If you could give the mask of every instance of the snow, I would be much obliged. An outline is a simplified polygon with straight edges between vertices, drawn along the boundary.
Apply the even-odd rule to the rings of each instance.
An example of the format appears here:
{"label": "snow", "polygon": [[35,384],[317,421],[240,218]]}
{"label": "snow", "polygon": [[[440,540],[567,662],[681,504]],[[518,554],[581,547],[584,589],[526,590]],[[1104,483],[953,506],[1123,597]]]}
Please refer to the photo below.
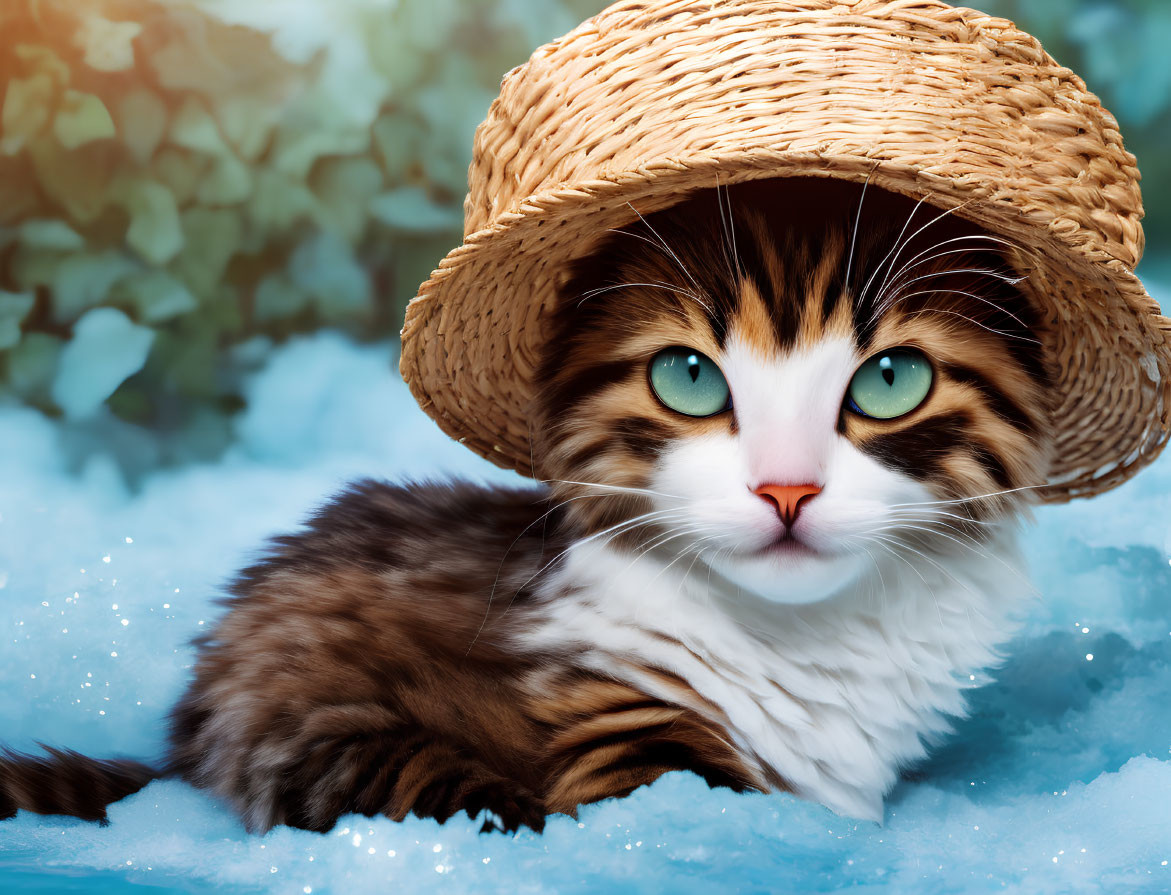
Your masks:
{"label": "snow", "polygon": [[[1157,892],[1171,890],[1171,548],[1171,458],[1170,454],[1132,483],[1092,501],[1041,510],[1025,536],[1041,599],[990,685],[974,692],[972,715],[890,797],[885,825],[853,822],[787,796],[736,795],[677,773],[624,799],[585,808],[579,819],[553,818],[544,835],[479,835],[479,824],[459,817],[446,824],[347,817],[326,836],[278,827],[265,837],[248,836],[231,814],[199,792],[177,782],[158,782],[111,808],[109,827],[25,814],[0,825],[0,891],[121,892],[130,881],[143,890],[306,893],[427,892],[753,891],[982,892]],[[150,760],[161,753],[166,712],[184,685],[193,656],[188,641],[216,618],[218,588],[272,533],[287,530],[346,480],[367,474],[403,479],[459,474],[496,482],[513,479],[449,440],[418,410],[392,369],[390,345],[360,347],[324,332],[281,347],[249,386],[249,407],[236,427],[237,445],[219,462],[151,473],[131,489],[113,459],[99,451],[79,452],[61,424],[19,406],[0,407],[0,738],[19,749],[44,741],[104,756],[121,753]],[[94,426],[131,437],[100,415]]]}

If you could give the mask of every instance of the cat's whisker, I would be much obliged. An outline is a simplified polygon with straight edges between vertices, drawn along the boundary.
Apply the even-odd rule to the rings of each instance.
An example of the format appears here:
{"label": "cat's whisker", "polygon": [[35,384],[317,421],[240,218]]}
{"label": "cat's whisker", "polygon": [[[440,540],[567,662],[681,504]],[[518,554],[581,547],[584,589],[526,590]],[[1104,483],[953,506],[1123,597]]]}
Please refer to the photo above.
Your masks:
{"label": "cat's whisker", "polygon": [[887,522],[869,530],[880,532],[903,531],[912,529],[916,526],[928,526],[918,530],[934,532],[946,537],[945,532],[930,526],[940,526],[948,532],[953,532],[955,536],[959,536],[970,540],[972,544],[984,543],[977,540],[974,536],[951,523],[944,520],[918,517],[902,517],[894,516],[889,518]]}
{"label": "cat's whisker", "polygon": [[695,553],[692,562],[681,579],[679,588],[690,574],[692,568],[703,552],[698,548],[701,544],[714,540],[718,540],[719,535],[709,535],[695,540],[686,548],[678,553],[675,558],[662,567],[647,585],[652,584],[677,562],[690,554]]}
{"label": "cat's whisker", "polygon": [[692,298],[696,297],[691,291],[675,285],[661,281],[648,281],[641,282],[630,282],[613,284],[588,290],[579,296],[580,300],[576,306],[580,308],[583,302],[590,298],[610,292],[626,288],[644,287],[649,288],[662,288]]}
{"label": "cat's whisker", "polygon": [[[912,530],[947,539],[969,550],[982,558],[999,563],[1015,575],[1018,574],[1016,568],[1001,557],[979,548],[985,546],[969,534],[945,522],[927,519],[898,519],[895,523],[875,529],[873,533],[898,535],[899,531]],[[947,528],[952,534],[930,526],[941,525]],[[916,522],[920,522],[929,527],[924,527]]]}
{"label": "cat's whisker", "polygon": [[623,521],[579,540],[575,541],[573,546],[579,546],[591,543],[601,537],[608,536],[607,544],[618,536],[639,526],[662,521],[686,513],[682,508],[671,508],[653,511]]}
{"label": "cat's whisker", "polygon": [[898,533],[915,531],[956,543],[960,546],[975,552],[980,552],[977,546],[980,542],[958,528],[952,527],[950,523],[939,523],[927,522],[922,524],[909,520],[901,520],[875,530],[884,533]]}
{"label": "cat's whisker", "polygon": [[729,282],[736,284],[743,274],[738,252],[730,194],[726,187],[721,189],[718,171],[716,177],[716,196],[720,220],[724,255],[729,271]]}
{"label": "cat's whisker", "polygon": [[[910,517],[920,519],[920,521],[935,521],[936,518],[941,517],[949,518],[959,520],[965,523],[974,524],[989,527],[997,527],[1000,523],[984,520],[976,519],[968,516],[940,511],[933,511],[932,516]],[[900,510],[891,514],[893,518],[901,518],[904,511]]]}
{"label": "cat's whisker", "polygon": [[[923,558],[930,562],[955,583],[974,597],[979,597],[971,588],[959,581],[945,569],[925,555]],[[931,598],[936,611],[941,630],[946,629],[938,596],[932,588],[928,587],[927,591]],[[914,564],[900,554],[894,549],[884,544],[879,544],[884,547],[896,558],[901,560],[914,570]],[[971,614],[969,608],[965,606],[965,615],[971,628]],[[900,544],[898,545],[910,549],[906,544]]]}
{"label": "cat's whisker", "polygon": [[[571,497],[551,505],[549,509],[523,528],[506,549],[499,564],[488,598],[483,619],[465,654],[469,654],[483,632],[485,624],[490,616],[491,608],[503,569],[509,555],[523,536],[536,525],[546,520],[556,511],[578,500],[603,498],[610,495],[602,494],[584,494]],[[565,482],[566,484],[613,489],[634,492],[643,492],[657,496],[672,497],[672,496],[642,489],[626,488],[622,486],[603,485],[598,483],[574,482]],[[557,480],[543,480],[543,483]],[[560,557],[555,557],[550,563]]]}
{"label": "cat's whisker", "polygon": [[905,248],[909,245],[921,234],[945,218],[956,213],[974,201],[974,199],[970,199],[944,211],[926,223],[904,240],[898,246],[897,251],[887,267],[887,271],[883,283],[879,288],[879,294],[885,292],[891,280],[895,265]]}
{"label": "cat's whisker", "polygon": [[[648,553],[678,538],[696,534],[708,530],[708,526],[694,526],[688,527],[685,522],[683,526],[670,529],[665,533],[656,537],[648,544],[638,551],[634,553],[630,561],[625,567],[619,577],[627,572]],[[656,580],[663,570],[660,570],[652,580]],[[686,551],[682,551],[676,559],[680,556],[686,555]]]}
{"label": "cat's whisker", "polygon": [[[992,249],[981,249],[977,247],[968,247],[930,254],[946,246],[962,242],[970,242],[985,243],[1000,247],[1006,250],[1021,250],[1017,244],[1005,239],[985,234],[973,234],[943,240],[921,251],[906,262],[888,281],[896,282],[909,270],[954,254],[971,254],[982,251],[992,252]],[[1026,277],[1022,275],[1017,282],[1023,281]],[[884,287],[880,294],[888,290]]]}
{"label": "cat's whisker", "polygon": [[[1028,331],[1027,325],[1018,317],[995,303],[980,295],[963,290],[949,289],[941,290],[922,290],[917,292],[901,295],[890,301],[886,311],[891,310],[898,304],[909,299],[925,295],[934,295],[951,294],[964,296],[972,299],[1010,317]],[[1040,344],[1037,339],[1022,336],[1014,336],[1024,341]],[[979,326],[983,325],[970,318],[964,318]],[[1000,333],[1007,337],[1013,334]]]}
{"label": "cat's whisker", "polygon": [[[866,545],[865,539],[860,537],[853,537],[845,541],[849,546],[861,550],[869,559],[873,565],[879,580],[882,586],[882,598],[880,602],[880,611],[884,611],[887,604],[888,595],[885,577],[882,573],[881,565],[878,561],[877,557],[870,551]],[[875,591],[873,581],[870,581],[871,587],[870,593],[873,595]]]}
{"label": "cat's whisker", "polygon": [[[915,517],[904,517],[892,516],[891,520],[890,529],[895,530],[913,529],[917,526],[925,526],[921,530],[937,533],[942,537],[957,537],[965,540],[973,545],[986,545],[987,541],[982,540],[971,531],[953,522],[943,519]],[[981,535],[988,534],[986,530],[979,530]]]}
{"label": "cat's whisker", "polygon": [[941,628],[946,627],[939,604],[938,597],[916,566],[889,545],[891,543],[900,548],[911,551],[936,568],[946,577],[973,596],[978,596],[972,589],[953,575],[939,563],[926,554],[897,539],[892,540],[880,537],[875,540],[881,546],[885,546],[892,554],[900,559],[918,574],[933,602]]}
{"label": "cat's whisker", "polygon": [[[657,250],[666,252],[670,257],[675,258],[683,273],[692,283],[696,290],[701,290],[701,288],[687,269],[679,262],[677,257],[655,232],[656,240],[630,229],[621,229],[609,228],[605,232],[616,235],[637,240],[651,246]],[[682,294],[702,303],[702,297],[694,291],[675,286]],[[600,290],[592,290],[596,292]]]}
{"label": "cat's whisker", "polygon": [[986,542],[977,539],[969,532],[965,531],[951,523],[934,520],[898,520],[894,525],[881,530],[897,532],[913,530],[939,537],[951,541],[983,558],[996,561],[1003,564],[1007,567],[1012,568],[1001,558],[989,553],[981,548],[987,546]]}
{"label": "cat's whisker", "polygon": [[861,196],[856,210],[850,245],[847,260],[847,267],[845,277],[843,281],[845,289],[850,290],[852,268],[857,244],[857,237],[866,195],[871,178],[878,165],[875,165],[868,173],[862,189]]}
{"label": "cat's whisker", "polygon": [[935,529],[906,522],[901,522],[887,530],[897,533],[904,531],[917,531],[945,539],[969,550],[986,559],[995,559],[991,555],[975,546],[975,542],[970,543],[959,537]]}
{"label": "cat's whisker", "polygon": [[907,279],[914,269],[938,262],[951,255],[971,256],[972,252],[966,249],[960,249],[937,254],[906,268],[893,278],[876,300],[880,305],[884,297],[925,279],[936,277],[969,273],[988,277],[1015,286],[1026,280],[1026,276],[1015,276],[994,268],[971,267],[967,268],[946,268],[912,276]]}
{"label": "cat's whisker", "polygon": [[933,593],[930,586],[918,568],[897,550],[895,548],[904,548],[909,549],[913,552],[918,552],[899,541],[876,535],[870,535],[871,542],[883,547],[897,559],[905,563],[920,579],[924,586],[928,591]]}
{"label": "cat's whisker", "polygon": [[677,508],[666,510],[657,510],[628,519],[608,528],[577,540],[561,551],[528,578],[517,588],[505,610],[506,615],[517,595],[529,584],[550,568],[571,550],[592,542],[603,536],[610,535],[609,539],[603,543],[603,547],[620,534],[651,522],[668,521],[682,511]]}
{"label": "cat's whisker", "polygon": [[709,529],[706,525],[695,525],[685,526],[669,529],[641,548],[635,555],[635,561],[654,550],[679,537],[691,534],[696,534]]}
{"label": "cat's whisker", "polygon": [[892,530],[897,531],[901,529],[915,530],[939,536],[954,542],[987,560],[997,562],[1016,575],[1017,569],[1001,557],[980,548],[983,544],[961,530],[954,528],[950,524],[941,522],[936,523],[926,522],[927,525],[935,524],[947,527],[954,535],[941,531],[936,528],[921,527],[911,522],[901,521]]}
{"label": "cat's whisker", "polygon": [[635,207],[632,203],[626,202],[627,206],[631,209],[643,224],[654,236],[660,246],[675,262],[679,268],[690,281],[698,293],[703,291],[695,277],[662,237],[639,211]]}
{"label": "cat's whisker", "polygon": [[617,284],[588,291],[580,296],[577,307],[581,307],[586,301],[599,295],[630,288],[653,288],[662,289],[690,299],[696,302],[708,312],[712,313],[710,306],[699,296],[687,290],[660,282],[635,282]]}
{"label": "cat's whisker", "polygon": [[545,479],[544,483],[552,483],[599,488],[641,495],[649,495],[679,500],[685,500],[684,496],[671,494],[650,489],[602,483],[555,479]]}
{"label": "cat's whisker", "polygon": [[966,321],[994,335],[1002,337],[1021,341],[1036,345],[1041,345],[1039,340],[1029,337],[996,329],[959,312],[933,308],[928,308],[907,314],[908,317],[915,317],[925,315],[937,314],[956,317]]}
{"label": "cat's whisker", "polygon": [[892,530],[917,530],[931,533],[950,540],[958,539],[957,543],[968,547],[983,556],[988,556],[981,548],[986,547],[988,542],[975,537],[970,531],[966,531],[952,523],[940,520],[897,520]]}
{"label": "cat's whisker", "polygon": [[[961,581],[936,559],[921,551],[897,537],[891,538],[883,536],[880,540],[886,540],[900,548],[912,552],[925,561],[929,563],[948,579],[974,597],[978,597],[977,593],[967,584]],[[934,599],[935,597],[934,591],[930,590]],[[938,609],[938,601],[936,597],[936,603]]]}
{"label": "cat's whisker", "polygon": [[888,252],[874,269],[864,285],[858,299],[859,305],[863,301],[875,279],[891,257],[902,245],[907,230],[922,205],[927,201],[931,194],[925,194],[912,208],[898,236]]}
{"label": "cat's whisker", "polygon": [[1036,484],[1007,489],[969,497],[917,502],[899,503],[889,504],[888,509],[945,505],[951,505],[989,499],[1005,495],[1048,487],[1048,484]]}
{"label": "cat's whisker", "polygon": [[[694,558],[681,580],[679,587],[681,588],[683,584],[691,575],[695,565],[703,556],[703,551],[702,549],[696,549]],[[696,542],[696,547],[698,548],[699,544],[713,540],[717,541],[720,539],[718,535],[711,535]],[[717,551],[716,555],[718,556],[721,551]]]}
{"label": "cat's whisker", "polygon": [[973,242],[993,244],[1004,248],[1019,251],[1023,250],[1021,244],[1002,236],[986,232],[984,233],[971,233],[953,237],[937,242],[923,249],[916,255],[911,257],[906,263],[912,263],[928,253],[945,246],[961,242]]}
{"label": "cat's whisker", "polygon": [[[965,274],[984,276],[1012,285],[1018,284],[1021,279],[1009,277],[990,268],[944,268],[915,276],[903,283],[893,282],[889,291],[876,299],[876,311],[880,314],[887,313],[892,306],[904,296],[905,291],[918,284],[934,279]],[[1001,306],[993,304],[1000,311],[1024,326],[1023,321]],[[929,290],[928,294],[949,294],[949,290]]]}
{"label": "cat's whisker", "polygon": [[883,260],[875,269],[863,290],[860,302],[864,299],[874,279],[885,265],[887,271],[883,283],[878,290],[880,294],[885,290],[895,263],[905,247],[926,230],[944,218],[955,213],[975,200],[969,200],[944,211],[926,223],[908,237],[903,238],[920,206],[930,198],[932,194],[926,194],[913,208],[897,240],[895,245]]}

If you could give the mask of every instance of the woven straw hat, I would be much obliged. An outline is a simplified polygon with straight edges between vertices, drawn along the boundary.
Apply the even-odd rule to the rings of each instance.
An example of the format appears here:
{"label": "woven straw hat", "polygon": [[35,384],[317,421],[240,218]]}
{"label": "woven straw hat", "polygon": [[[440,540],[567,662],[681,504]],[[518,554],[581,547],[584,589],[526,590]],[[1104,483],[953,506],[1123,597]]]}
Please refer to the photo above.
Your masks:
{"label": "woven straw hat", "polygon": [[476,135],[465,210],[465,242],[448,255],[407,308],[401,371],[418,402],[446,432],[495,463],[531,475],[531,401],[559,274],[608,229],[676,203],[695,190],[762,178],[810,176],[862,181],[949,209],[1018,244],[1025,288],[1048,321],[1047,350],[1058,374],[1052,424],[1058,448],[1042,500],[1060,502],[1117,486],[1155,458],[1167,440],[1171,401],[1171,326],[1133,273],[1143,249],[1139,174],[1113,119],[1078,76],[1057,64],[1036,41],[1007,21],[933,0],[626,0],[613,5],[511,72]]}

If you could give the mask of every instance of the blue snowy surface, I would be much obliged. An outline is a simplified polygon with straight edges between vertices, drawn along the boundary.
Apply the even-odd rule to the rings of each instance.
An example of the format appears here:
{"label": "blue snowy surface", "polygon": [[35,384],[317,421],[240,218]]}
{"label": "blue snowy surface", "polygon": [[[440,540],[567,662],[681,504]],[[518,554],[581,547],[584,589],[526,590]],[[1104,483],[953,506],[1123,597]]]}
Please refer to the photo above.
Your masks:
{"label": "blue snowy surface", "polygon": [[[0,826],[0,892],[200,891],[305,893],[428,892],[569,892],[856,891],[899,893],[1171,892],[1171,453],[1135,481],[1096,500],[1041,510],[1025,538],[1042,599],[1028,610],[1029,625],[1009,647],[995,683],[972,693],[973,715],[890,797],[885,825],[853,822],[787,796],[738,796],[682,774],[671,775],[626,799],[585,808],[579,820],[555,817],[544,835],[478,835],[479,823],[457,818],[447,824],[346,818],[327,836],[280,828],[263,837],[249,836],[226,810],[178,782],[158,782],[111,808],[109,827],[24,814]],[[422,477],[453,473],[502,482],[511,478],[448,440],[425,418],[390,371],[390,346],[357,347],[327,332],[289,344],[253,380],[233,451],[218,463],[155,473],[132,493],[109,458],[95,451],[75,469],[66,458],[58,425],[27,409],[0,407],[0,739],[24,749],[40,740],[100,755],[124,754],[150,759],[161,754],[166,712],[184,685],[194,655],[187,642],[215,619],[218,588],[272,534],[289,528],[342,483],[357,476]]]}

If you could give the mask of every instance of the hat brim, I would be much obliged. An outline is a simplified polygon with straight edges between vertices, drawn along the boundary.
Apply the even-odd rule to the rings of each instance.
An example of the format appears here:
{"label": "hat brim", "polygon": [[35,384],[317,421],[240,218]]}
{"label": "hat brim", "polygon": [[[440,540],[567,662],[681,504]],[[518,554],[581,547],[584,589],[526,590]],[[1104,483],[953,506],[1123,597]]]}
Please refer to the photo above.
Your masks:
{"label": "hat brim", "polygon": [[1011,260],[1026,278],[1019,286],[1041,309],[1046,329],[1041,335],[1055,375],[1051,425],[1055,447],[1046,485],[1034,493],[1040,502],[1056,503],[1093,495],[1117,486],[1154,460],[1167,442],[1171,409],[1171,325],[1131,269],[1087,242],[1070,244],[1057,221],[1045,228],[1013,206],[996,202],[983,184],[860,155],[754,149],[728,157],[679,158],[533,194],[449,253],[407,308],[400,370],[418,403],[446,433],[497,465],[539,478],[540,462],[531,449],[537,374],[546,344],[559,280],[570,262],[587,253],[606,232],[673,205],[698,190],[764,178],[824,177],[863,182],[947,209],[1020,247]]}

